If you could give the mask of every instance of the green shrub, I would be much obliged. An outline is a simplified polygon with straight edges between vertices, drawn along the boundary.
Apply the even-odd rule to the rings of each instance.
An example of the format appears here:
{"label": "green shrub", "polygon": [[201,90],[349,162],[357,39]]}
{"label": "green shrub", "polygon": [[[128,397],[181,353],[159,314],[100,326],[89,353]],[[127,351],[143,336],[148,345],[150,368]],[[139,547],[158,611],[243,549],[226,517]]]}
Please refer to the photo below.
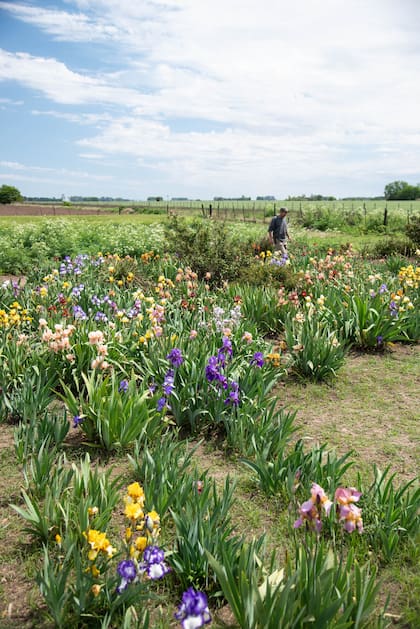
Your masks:
{"label": "green shrub", "polygon": [[411,217],[410,220],[406,226],[405,230],[406,234],[412,243],[414,249],[420,246],[420,215],[416,215],[418,216]]}
{"label": "green shrub", "polygon": [[250,264],[240,269],[238,279],[240,283],[245,283],[252,286],[269,286],[278,287],[283,286],[288,290],[295,288],[297,281],[296,275],[288,264],[282,264],[282,260],[274,257],[267,257],[266,262],[257,259],[253,259]]}
{"label": "green shrub", "polygon": [[175,217],[165,227],[165,233],[168,244],[168,250],[183,263],[189,265],[198,275],[199,279],[204,279],[209,272],[211,276],[211,283],[218,286],[225,280],[231,281],[237,279],[242,269],[250,263],[251,259],[250,253],[252,249],[251,242],[245,243],[235,239],[229,232],[224,223],[218,223],[197,219],[190,223]]}
{"label": "green shrub", "polygon": [[383,239],[379,240],[374,246],[372,252],[374,256],[379,257],[383,257],[391,255],[399,255],[406,256],[410,254],[412,248],[410,242],[406,238],[395,236],[388,236]]}

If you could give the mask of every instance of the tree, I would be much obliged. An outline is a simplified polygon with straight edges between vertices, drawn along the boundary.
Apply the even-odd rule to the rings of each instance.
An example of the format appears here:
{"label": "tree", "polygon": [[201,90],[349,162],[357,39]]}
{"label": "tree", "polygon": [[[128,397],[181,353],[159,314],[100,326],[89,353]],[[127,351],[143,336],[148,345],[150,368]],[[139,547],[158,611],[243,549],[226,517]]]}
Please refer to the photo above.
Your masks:
{"label": "tree", "polygon": [[9,204],[18,201],[22,201],[22,196],[20,192],[16,187],[7,185],[2,185],[0,188],[0,204]]}
{"label": "tree", "polygon": [[384,191],[385,198],[388,200],[414,200],[420,196],[420,186],[415,186],[411,185],[404,181],[395,181],[386,185]]}

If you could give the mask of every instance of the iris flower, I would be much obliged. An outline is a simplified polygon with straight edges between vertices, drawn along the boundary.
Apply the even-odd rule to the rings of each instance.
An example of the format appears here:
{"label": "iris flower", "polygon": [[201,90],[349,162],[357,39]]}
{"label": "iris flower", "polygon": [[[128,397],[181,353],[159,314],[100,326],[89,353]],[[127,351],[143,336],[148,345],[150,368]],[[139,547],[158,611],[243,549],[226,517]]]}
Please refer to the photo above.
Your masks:
{"label": "iris flower", "polygon": [[181,350],[177,348],[173,348],[166,357],[171,363],[174,367],[179,367],[184,361]]}
{"label": "iris flower", "polygon": [[73,418],[73,427],[76,428],[83,422],[84,418],[80,416],[76,415]]}
{"label": "iris flower", "polygon": [[192,586],[183,593],[181,604],[178,606],[178,610],[174,615],[176,619],[181,621],[181,625],[183,629],[196,629],[201,627],[206,624],[210,623],[211,619],[206,594],[195,590]]}
{"label": "iris flower", "polygon": [[322,487],[320,487],[317,483],[313,483],[311,490],[311,498],[302,504],[299,510],[300,516],[294,523],[294,528],[298,528],[305,522],[318,533],[322,530],[321,512],[320,507],[323,507],[327,516],[329,513],[333,502],[329,500]]}
{"label": "iris flower", "polygon": [[140,569],[146,572],[150,579],[155,580],[160,579],[167,574],[171,570],[164,560],[164,551],[156,546],[149,546],[144,550],[143,561],[140,565]]}
{"label": "iris flower", "polygon": [[135,563],[131,560],[123,560],[118,564],[117,569],[118,574],[121,576],[121,581],[117,588],[117,593],[121,593],[127,588],[128,584],[135,580],[137,576],[137,571]]}
{"label": "iris flower", "polygon": [[350,488],[338,488],[335,493],[335,498],[337,505],[337,516],[340,522],[342,522],[345,530],[350,533],[357,529],[360,534],[363,530],[363,523],[361,515],[361,509],[357,507],[354,503],[359,501],[362,494],[352,487]]}
{"label": "iris flower", "polygon": [[250,364],[252,365],[256,365],[256,366],[261,368],[264,364],[264,357],[262,353],[263,352],[255,352],[252,359]]}

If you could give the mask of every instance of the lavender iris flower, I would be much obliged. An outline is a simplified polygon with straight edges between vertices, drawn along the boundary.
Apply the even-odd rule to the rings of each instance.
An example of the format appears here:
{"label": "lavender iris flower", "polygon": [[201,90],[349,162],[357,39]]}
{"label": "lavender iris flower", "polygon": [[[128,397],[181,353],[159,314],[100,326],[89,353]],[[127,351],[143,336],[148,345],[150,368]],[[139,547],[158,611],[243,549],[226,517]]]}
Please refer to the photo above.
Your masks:
{"label": "lavender iris flower", "polygon": [[75,305],[73,308],[73,314],[75,319],[84,320],[88,319],[87,318],[87,315],[79,305]]}
{"label": "lavender iris flower", "polygon": [[390,303],[389,308],[390,306],[390,315],[393,317],[398,317],[398,308],[396,303],[393,299]]}
{"label": "lavender iris flower", "polygon": [[108,320],[108,318],[104,312],[99,311],[95,314],[94,319],[94,320],[98,322],[101,321],[106,323]]}
{"label": "lavender iris flower", "polygon": [[166,396],[170,395],[174,389],[174,371],[170,369],[170,371],[169,369],[165,375],[165,376],[163,384],[163,390]]}

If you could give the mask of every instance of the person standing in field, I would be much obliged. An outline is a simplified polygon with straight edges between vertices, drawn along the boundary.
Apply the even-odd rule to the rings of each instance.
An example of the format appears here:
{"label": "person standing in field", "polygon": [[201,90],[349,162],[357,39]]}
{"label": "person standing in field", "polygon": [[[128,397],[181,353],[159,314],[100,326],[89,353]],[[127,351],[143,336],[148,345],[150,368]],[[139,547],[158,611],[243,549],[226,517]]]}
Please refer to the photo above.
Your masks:
{"label": "person standing in field", "polygon": [[286,217],[288,212],[287,207],[281,207],[278,214],[272,218],[268,230],[269,242],[274,245],[274,251],[280,251],[283,255],[287,255],[287,240],[290,239]]}

